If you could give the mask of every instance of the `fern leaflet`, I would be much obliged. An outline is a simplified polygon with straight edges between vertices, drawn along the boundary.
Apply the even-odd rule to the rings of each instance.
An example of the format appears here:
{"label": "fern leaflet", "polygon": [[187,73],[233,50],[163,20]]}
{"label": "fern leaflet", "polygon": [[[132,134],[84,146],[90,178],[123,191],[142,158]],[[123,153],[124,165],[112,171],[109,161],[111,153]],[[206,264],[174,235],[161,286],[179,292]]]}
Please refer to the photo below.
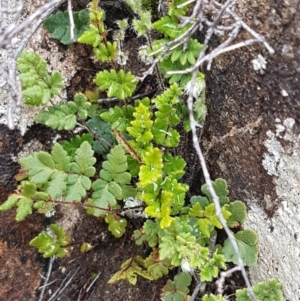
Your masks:
{"label": "fern leaflet", "polygon": [[110,153],[106,156],[108,160],[103,162],[102,166],[102,170],[100,172],[100,178],[94,182],[92,187],[94,191],[92,198],[88,200],[88,204],[93,206],[87,209],[87,213],[97,216],[102,216],[106,214],[109,208],[113,208],[117,206],[117,200],[120,200],[130,196],[134,196],[135,192],[132,186],[130,185],[131,177],[130,173],[126,171],[128,170],[127,158],[124,150],[122,146],[118,145],[111,149]]}
{"label": "fern leaflet", "polygon": [[94,81],[102,90],[106,90],[108,97],[116,97],[122,100],[128,97],[132,96],[138,82],[135,76],[130,72],[125,73],[122,69],[118,73],[114,70],[109,71],[106,70],[98,72]]}
{"label": "fern leaflet", "polygon": [[52,106],[47,108],[47,110],[43,111],[34,117],[34,120],[39,123],[46,125],[54,129],[63,130],[69,130],[74,129],[77,123],[77,118],[82,120],[87,118],[88,114],[88,110],[92,104],[87,101],[87,98],[82,94],[80,93],[75,95],[74,101],[70,101],[66,103],[65,102],[61,102]]}
{"label": "fern leaflet", "polygon": [[59,94],[61,90],[64,86],[61,74],[58,72],[54,72],[51,74],[48,73],[46,69],[46,61],[42,60],[40,56],[32,51],[23,51],[17,61],[17,65],[20,72],[20,78],[22,86],[22,91],[24,99],[25,104],[33,105],[37,106],[46,104],[52,97]]}

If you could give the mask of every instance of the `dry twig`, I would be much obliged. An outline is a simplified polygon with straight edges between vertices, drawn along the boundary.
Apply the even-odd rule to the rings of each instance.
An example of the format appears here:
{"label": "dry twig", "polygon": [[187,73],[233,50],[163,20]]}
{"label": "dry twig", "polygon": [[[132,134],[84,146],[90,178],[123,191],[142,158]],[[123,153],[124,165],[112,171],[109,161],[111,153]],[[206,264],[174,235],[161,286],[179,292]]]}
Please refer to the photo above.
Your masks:
{"label": "dry twig", "polygon": [[[70,271],[66,277],[62,282],[60,286],[54,293],[50,298],[48,301],[54,301],[58,299],[59,297],[67,287],[72,281],[72,280],[78,272],[80,270],[81,266],[80,266],[76,269],[75,273],[73,270]],[[71,275],[71,276],[69,279],[68,277]]]}
{"label": "dry twig", "polygon": [[[49,284],[48,283],[52,270],[52,266],[55,258],[56,257],[52,256],[49,261],[48,269],[46,277],[44,283],[42,287],[40,287],[42,290],[39,297],[38,301],[42,301],[43,299],[46,288]],[[50,284],[54,282],[53,280]]]}
{"label": "dry twig", "polygon": [[204,152],[205,157],[208,153],[216,144],[221,143],[228,138],[231,137],[239,135],[241,136],[248,132],[253,135],[256,131],[255,129],[261,125],[262,119],[260,116],[255,122],[248,123],[245,127],[240,128],[232,127],[232,128],[229,133],[226,134],[219,138],[213,136],[211,141],[208,146],[205,153]]}
{"label": "dry twig", "polygon": [[[193,34],[206,28],[207,28],[203,45],[203,47],[199,54],[196,62],[192,67],[182,70],[169,71],[168,74],[187,74],[199,69],[204,63],[207,63],[207,69],[210,70],[213,59],[224,53],[235,50],[239,48],[248,46],[255,43],[261,43],[268,50],[270,54],[274,54],[274,49],[266,42],[265,38],[257,33],[252,29],[234,12],[236,0],[227,0],[223,5],[215,0],[198,0],[194,1],[188,1],[185,3],[195,2],[195,4],[191,16],[182,18],[180,26],[183,27],[188,24],[192,25],[188,30],[174,40],[164,44],[163,46],[150,54],[150,57],[160,54],[155,58],[149,68],[140,79],[143,80],[147,75],[152,74],[155,67],[161,59],[162,59],[170,52],[190,39]],[[214,34],[220,36],[227,36],[227,39],[216,48],[208,53],[206,53],[210,40]],[[247,40],[233,44],[231,44],[238,36],[242,28],[253,37]],[[230,24],[226,25],[228,21]]]}
{"label": "dry twig", "polygon": [[[193,144],[198,156],[200,162],[207,187],[213,199],[216,211],[216,215],[217,215],[230,241],[237,256],[238,264],[234,271],[240,270],[245,281],[248,291],[249,295],[253,301],[258,301],[254,294],[248,277],[244,266],[236,240],[232,232],[227,225],[226,221],[221,211],[221,207],[219,202],[219,198],[216,193],[213,187],[212,183],[202,151],[200,147],[200,142],[197,133],[197,124],[194,118],[193,107],[193,87],[194,87],[198,71],[194,71],[192,76],[190,88],[187,92],[188,96],[188,100],[187,101],[189,113],[191,127],[193,139]],[[221,280],[231,275],[233,271],[229,270],[223,272]],[[222,285],[224,281],[220,281],[218,287],[220,294],[222,291]]]}

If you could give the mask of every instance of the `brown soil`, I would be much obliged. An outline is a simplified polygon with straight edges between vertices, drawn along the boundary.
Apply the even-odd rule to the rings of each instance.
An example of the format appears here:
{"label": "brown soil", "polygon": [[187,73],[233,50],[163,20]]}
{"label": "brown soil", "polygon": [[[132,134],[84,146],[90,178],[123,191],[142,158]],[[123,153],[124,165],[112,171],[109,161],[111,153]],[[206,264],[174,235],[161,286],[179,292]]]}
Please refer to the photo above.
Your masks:
{"label": "brown soil", "polygon": [[36,291],[40,284],[42,269],[42,263],[39,259],[39,257],[34,249],[30,248],[28,242],[44,228],[42,216],[33,215],[21,223],[16,223],[14,219],[15,212],[11,211],[5,213],[1,212],[0,216],[1,220],[0,235],[0,280],[1,284],[0,291],[0,300],[15,300],[22,301],[35,300]]}
{"label": "brown soil", "polygon": [[[48,283],[50,283],[46,290],[43,300],[76,300],[81,301],[88,300],[92,301],[107,300],[159,300],[161,288],[165,281],[151,282],[139,279],[137,285],[133,286],[124,281],[113,285],[107,283],[113,274],[118,271],[121,264],[127,259],[139,253],[145,256],[145,250],[139,250],[131,240],[131,226],[123,239],[116,239],[109,234],[105,222],[81,212],[72,236],[74,244],[68,257],[54,261]],[[0,300],[13,301],[21,301],[38,300],[41,291],[40,287],[43,283],[42,276],[47,274],[49,267],[49,261],[42,258],[35,249],[29,246],[29,241],[53,221],[47,220],[40,215],[34,214],[21,223],[16,223],[14,219],[15,212],[10,211],[5,213],[1,212],[0,245],[0,257],[1,261],[0,272],[1,287],[0,292]],[[79,252],[77,242],[92,242],[93,248],[90,252],[83,254]],[[92,285],[93,277],[99,273],[99,279]]]}
{"label": "brown soil", "polygon": [[[68,257],[54,261],[49,283],[56,281],[47,288],[45,296],[43,300],[64,300],[68,301],[75,300],[82,301],[87,300],[91,301],[110,300],[159,300],[160,289],[163,282],[152,283],[139,278],[137,286],[132,286],[127,281],[122,281],[116,284],[108,284],[108,281],[114,273],[118,271],[122,263],[129,258],[138,254],[145,255],[145,250],[138,249],[131,239],[133,224],[129,225],[127,232],[122,239],[116,239],[108,232],[106,223],[92,216],[88,216],[84,211],[80,211],[78,220],[73,231],[73,237],[74,245]],[[79,246],[75,244],[84,241],[93,244],[93,250],[83,254],[79,252]],[[99,275],[99,277],[92,285],[95,275]],[[60,292],[54,298],[56,291]]]}

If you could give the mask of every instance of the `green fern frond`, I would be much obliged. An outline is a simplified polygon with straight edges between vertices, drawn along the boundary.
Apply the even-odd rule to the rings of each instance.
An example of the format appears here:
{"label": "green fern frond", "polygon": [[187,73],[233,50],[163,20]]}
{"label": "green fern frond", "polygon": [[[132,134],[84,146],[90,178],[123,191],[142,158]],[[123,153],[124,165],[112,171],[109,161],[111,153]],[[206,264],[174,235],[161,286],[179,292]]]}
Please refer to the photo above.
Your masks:
{"label": "green fern frond", "polygon": [[109,215],[105,216],[105,221],[108,225],[108,229],[112,234],[114,237],[118,238],[122,237],[126,230],[127,224],[127,220],[115,214],[107,214]]}
{"label": "green fern frond", "polygon": [[[262,301],[282,301],[284,300],[283,295],[282,288],[281,290],[282,285],[275,279],[271,279],[267,282],[261,282],[257,284],[253,287],[253,291],[256,297],[257,298]],[[239,301],[248,301],[252,300],[248,295],[248,291],[245,287],[245,289],[238,289],[236,292],[236,300]]]}
{"label": "green fern frond", "polygon": [[[192,207],[189,212],[190,217],[196,217],[198,218],[196,224],[199,230],[202,234],[204,236],[208,238],[210,238],[215,228],[221,229],[223,228],[216,214],[215,205],[212,203],[208,205],[203,208],[200,204],[199,202],[196,202]],[[226,220],[230,217],[231,213],[227,211],[225,207],[222,207],[222,213],[224,217]]]}
{"label": "green fern frond", "polygon": [[164,35],[173,39],[181,35],[187,30],[189,29],[191,25],[189,24],[181,28],[178,25],[179,23],[177,18],[172,16],[166,16],[164,17],[163,17],[154,23],[153,24],[153,28],[159,31],[164,34]]}
{"label": "green fern frond", "polygon": [[112,276],[108,282],[108,283],[113,284],[121,280],[126,280],[134,286],[137,282],[137,277],[138,275],[148,280],[153,280],[153,279],[149,273],[145,269],[143,265],[143,259],[140,258],[140,256],[136,256],[133,258],[131,258],[125,261],[121,266],[120,270]]}
{"label": "green fern frond", "polygon": [[108,153],[110,149],[114,144],[115,140],[112,134],[112,130],[110,124],[101,119],[98,115],[94,116],[86,122],[90,129],[96,133],[97,137],[97,138],[93,143],[93,148],[95,152],[100,154],[103,155]]}
{"label": "green fern frond", "polygon": [[166,104],[161,106],[159,110],[155,114],[156,118],[154,122],[152,130],[153,134],[154,140],[161,145],[168,147],[174,147],[178,146],[180,139],[180,135],[177,130],[172,128],[179,124],[180,120],[176,112],[176,109],[169,104]]}
{"label": "green fern frond", "polygon": [[131,122],[133,118],[133,114],[135,110],[135,108],[131,105],[127,105],[125,106],[121,106],[123,107],[116,106],[100,114],[100,117],[105,121],[110,123],[113,130],[117,130],[123,133],[126,131],[127,127],[129,127]]}
{"label": "green fern frond", "polygon": [[58,72],[54,72],[51,74],[48,73],[46,69],[46,61],[42,60],[40,56],[32,51],[23,51],[17,61],[17,65],[20,72],[20,77],[22,88],[22,92],[24,99],[25,104],[33,105],[37,106],[46,104],[52,97],[59,94],[61,90],[64,86],[61,74]]}
{"label": "green fern frond", "polygon": [[170,71],[177,71],[184,70],[189,67],[190,67],[190,65],[187,61],[184,65],[181,64],[179,60],[178,60],[173,63],[172,62],[170,57],[168,57],[164,59],[158,64],[160,70],[165,77],[169,80],[169,84],[172,84],[177,83],[182,87],[184,87],[191,79],[191,74],[173,74],[171,75],[167,73]]}
{"label": "green fern frond", "polygon": [[5,211],[17,206],[16,213],[16,220],[21,221],[25,219],[28,215],[32,214],[32,208],[38,208],[34,205],[38,204],[44,205],[49,198],[49,195],[39,190],[36,184],[28,181],[22,181],[22,182],[19,188],[20,190],[19,192],[11,195],[4,203],[0,205],[0,211]]}
{"label": "green fern frond", "polygon": [[93,156],[93,152],[89,143],[85,140],[75,152],[74,162],[71,162],[71,159],[61,145],[55,144],[52,150],[51,154],[42,151],[40,152],[35,152],[26,157],[20,158],[19,162],[23,169],[28,170],[28,178],[30,182],[39,185],[43,185],[45,192],[49,194],[51,198],[56,199],[60,197],[64,194],[66,201],[75,201],[79,202],[86,195],[86,191],[91,188],[91,182],[89,178],[95,174],[95,169],[93,166],[97,160]]}
{"label": "green fern frond", "polygon": [[182,261],[183,260],[187,260],[191,267],[201,269],[209,259],[209,249],[198,244],[197,239],[192,233],[193,231],[191,226],[182,219],[175,217],[170,227],[161,230],[159,234],[160,238],[159,251],[161,261],[166,258],[170,259],[173,266],[180,266]]}
{"label": "green fern frond", "polygon": [[97,27],[93,25],[90,25],[90,29],[86,31],[79,37],[77,41],[80,43],[90,45],[94,47],[95,48],[99,46],[102,40]]}
{"label": "green fern frond", "polygon": [[152,25],[151,18],[151,12],[149,11],[144,11],[139,15],[139,19],[134,19],[132,23],[133,23],[133,27],[136,32],[138,36],[142,36],[147,34],[151,29]]}
{"label": "green fern frond", "polygon": [[125,73],[122,69],[118,73],[114,70],[109,71],[105,70],[97,73],[96,77],[94,81],[99,87],[102,90],[106,90],[108,97],[116,97],[122,100],[128,97],[132,96],[138,82],[135,76],[130,72]]}
{"label": "green fern frond", "polygon": [[67,186],[65,196],[65,200],[68,201],[80,202],[86,195],[88,190],[90,190],[92,183],[90,179],[95,173],[95,169],[93,166],[97,160],[93,156],[94,152],[91,147],[89,143],[85,141],[81,145],[79,149],[75,153],[75,161],[71,165],[71,171],[74,174],[69,174],[67,180]]}
{"label": "green fern frond", "polygon": [[161,145],[168,147],[176,147],[179,143],[180,139],[180,135],[174,127],[179,124],[180,120],[179,116],[177,114],[177,109],[175,105],[179,102],[178,98],[182,95],[182,91],[177,84],[174,84],[169,88],[162,94],[158,96],[152,100],[158,110],[155,113],[155,118],[152,130],[153,135],[155,141]]}
{"label": "green fern frond", "polygon": [[91,45],[95,48],[99,46],[103,41],[103,38],[105,35],[106,30],[103,22],[105,18],[105,14],[103,10],[97,5],[92,1],[90,5],[90,10],[89,17],[90,21],[89,28],[86,29],[79,37],[77,41],[80,43]]}
{"label": "green fern frond", "polygon": [[19,162],[23,169],[25,169],[28,173],[28,178],[30,182],[41,185],[47,183],[47,187],[46,192],[49,193],[52,198],[56,198],[62,195],[66,189],[67,172],[71,171],[70,170],[70,158],[67,154],[63,149],[61,145],[55,144],[52,150],[51,154],[43,151],[33,153],[26,157],[19,158]]}
{"label": "green fern frond", "polygon": [[74,158],[76,150],[77,150],[84,141],[86,141],[90,144],[92,144],[93,140],[93,136],[91,134],[87,133],[80,135],[76,135],[75,137],[70,139],[69,141],[65,140],[62,142],[62,146],[71,158]]}
{"label": "green fern frond", "polygon": [[153,123],[152,118],[151,120],[152,114],[150,108],[146,106],[142,103],[141,103],[135,108],[135,112],[133,113],[134,119],[130,122],[131,126],[127,127],[127,131],[134,139],[134,145],[138,146],[139,145],[138,149],[143,148],[143,146],[148,145],[151,140],[153,139],[153,135],[151,130]]}
{"label": "green fern frond", "polygon": [[108,41],[108,42],[104,44],[104,43],[99,44],[97,48],[94,48],[94,52],[96,56],[96,58],[100,61],[106,62],[110,62],[116,60],[117,56],[117,42],[114,42],[112,43]]}
{"label": "green fern frond", "polygon": [[187,2],[186,0],[172,0],[172,1],[169,6],[168,13],[168,15],[175,17],[185,16],[189,10],[191,6],[191,4],[187,5],[182,6],[184,7],[179,8],[178,6]]}
{"label": "green fern frond", "polygon": [[204,46],[197,41],[198,40],[192,39],[188,39],[190,40],[186,44],[182,45],[177,48],[173,50],[170,56],[171,62],[173,63],[178,60],[181,64],[182,65],[186,65],[188,62],[190,65],[194,65],[198,56],[199,56],[200,52],[203,47]]}
{"label": "green fern frond", "polygon": [[109,208],[115,208],[117,205],[117,200],[121,200],[127,197],[135,195],[135,191],[130,184],[131,176],[129,172],[127,172],[128,168],[127,159],[125,152],[122,146],[118,145],[111,149],[110,154],[107,155],[107,161],[104,161],[102,165],[102,169],[100,172],[100,178],[94,182],[92,187],[94,191],[92,198],[87,201],[88,205],[93,205],[87,209],[87,213],[91,214],[95,216],[105,216]]}
{"label": "green fern frond", "polygon": [[65,102],[61,102],[50,107],[40,113],[34,117],[34,120],[39,123],[46,125],[54,129],[63,130],[70,130],[74,129],[77,123],[77,118],[83,120],[87,118],[88,114],[88,109],[90,108],[91,104],[83,94],[79,93],[75,95],[74,101],[70,101],[66,103]]}
{"label": "green fern frond", "polygon": [[68,253],[67,248],[71,241],[70,237],[67,236],[64,231],[61,227],[55,224],[51,224],[49,227],[52,233],[50,234],[44,231],[30,241],[30,245],[36,248],[37,248],[39,253],[42,253],[44,258],[48,258],[54,255],[61,257],[65,256]]}
{"label": "green fern frond", "polygon": [[180,99],[183,95],[183,91],[181,87],[176,83],[174,83],[169,87],[161,94],[155,97],[152,101],[156,106],[159,109],[161,105],[166,104],[170,104],[174,105],[178,103]]}
{"label": "green fern frond", "polygon": [[151,248],[156,247],[158,243],[158,237],[159,227],[157,223],[149,219],[147,219],[144,224],[142,229],[133,231],[135,232],[133,236],[137,245],[141,245],[142,243],[146,241]]}

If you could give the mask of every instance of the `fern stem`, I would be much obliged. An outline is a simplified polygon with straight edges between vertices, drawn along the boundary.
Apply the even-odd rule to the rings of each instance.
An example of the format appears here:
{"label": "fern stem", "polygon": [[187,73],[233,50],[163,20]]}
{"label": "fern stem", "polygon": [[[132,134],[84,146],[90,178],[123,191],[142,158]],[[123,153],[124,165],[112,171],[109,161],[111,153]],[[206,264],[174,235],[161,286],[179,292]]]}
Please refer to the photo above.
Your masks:
{"label": "fern stem", "polygon": [[84,208],[92,208],[105,211],[109,213],[119,212],[117,211],[120,209],[104,208],[98,206],[86,204],[75,202],[59,201],[55,200],[51,200],[52,203],[58,204],[69,205],[73,205],[80,206]]}
{"label": "fern stem", "polygon": [[202,285],[201,281],[195,288],[191,297],[189,300],[190,301],[194,301],[196,298],[199,292]]}
{"label": "fern stem", "polygon": [[[143,98],[149,95],[153,94],[157,92],[157,89],[151,89],[153,90],[140,94],[127,98],[127,101],[130,102],[138,99]],[[111,97],[113,98],[104,98],[98,99],[98,102],[99,104],[112,102],[116,101],[120,101],[120,99],[116,97]]]}
{"label": "fern stem", "polygon": [[[159,80],[159,83],[161,91],[165,91],[166,87],[165,89],[164,81],[162,77],[162,75],[158,68],[157,63],[155,66],[155,71]],[[147,40],[149,44],[151,51],[153,51],[153,46],[151,37],[149,33],[146,33]]]}
{"label": "fern stem", "polygon": [[86,130],[96,138],[103,147],[107,150],[109,150],[103,145],[105,144],[110,148],[108,149],[112,148],[112,145],[104,139],[99,136],[99,134],[98,134],[94,131],[87,125],[85,121],[81,121],[84,123],[82,124],[77,122],[77,125],[80,127],[85,129]]}
{"label": "fern stem", "polygon": [[[46,277],[44,283],[42,287],[39,288],[42,289],[41,293],[39,297],[38,301],[42,301],[44,296],[45,291],[48,284],[49,279],[52,271],[52,268],[55,256],[51,256],[50,260],[49,261],[48,269]],[[51,283],[53,283],[52,281]]]}

